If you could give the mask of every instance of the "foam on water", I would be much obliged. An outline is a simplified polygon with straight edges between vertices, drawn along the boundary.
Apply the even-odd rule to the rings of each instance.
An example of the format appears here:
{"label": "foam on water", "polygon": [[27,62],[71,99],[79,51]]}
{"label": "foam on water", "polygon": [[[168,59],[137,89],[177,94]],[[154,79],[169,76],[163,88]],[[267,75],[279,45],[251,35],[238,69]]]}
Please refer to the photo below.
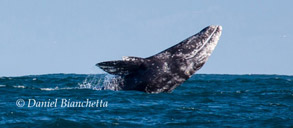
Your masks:
{"label": "foam on water", "polygon": [[40,88],[40,90],[48,91],[61,90],[68,90],[77,89],[81,89],[78,87],[66,87],[62,88],[56,87],[54,88]]}
{"label": "foam on water", "polygon": [[40,90],[49,91],[58,90],[60,88],[56,87],[54,88],[40,88]]}
{"label": "foam on water", "polygon": [[16,88],[25,88],[25,86],[23,85],[17,85],[12,87]]}

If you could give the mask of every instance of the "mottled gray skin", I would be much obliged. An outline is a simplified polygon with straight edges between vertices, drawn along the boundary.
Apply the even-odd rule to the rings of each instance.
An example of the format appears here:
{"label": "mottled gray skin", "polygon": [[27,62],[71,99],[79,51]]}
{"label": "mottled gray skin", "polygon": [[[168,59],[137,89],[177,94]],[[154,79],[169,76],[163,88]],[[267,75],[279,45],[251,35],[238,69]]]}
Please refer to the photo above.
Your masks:
{"label": "mottled gray skin", "polygon": [[130,57],[126,57],[121,61],[111,61],[98,63],[97,65],[108,73],[121,76],[123,80],[119,86],[119,89],[124,90],[136,90],[151,93],[170,92],[189,78],[198,70],[203,66],[208,59],[217,44],[218,41],[221,34],[222,28],[221,26],[208,26],[198,33],[184,40],[178,44],[163,51],[153,56],[146,58]]}

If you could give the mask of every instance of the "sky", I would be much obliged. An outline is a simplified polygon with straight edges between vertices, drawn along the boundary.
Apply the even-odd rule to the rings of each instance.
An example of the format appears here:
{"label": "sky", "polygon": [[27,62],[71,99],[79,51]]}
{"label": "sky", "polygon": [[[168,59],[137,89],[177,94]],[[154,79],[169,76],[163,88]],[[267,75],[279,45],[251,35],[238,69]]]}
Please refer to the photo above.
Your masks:
{"label": "sky", "polygon": [[205,27],[211,25],[219,25],[223,26],[222,35],[217,46],[208,61],[197,73],[218,74],[270,74],[293,75],[293,31],[293,13],[293,0],[284,0],[280,1],[272,0],[247,0],[243,1],[227,0],[218,1],[214,0],[113,0],[30,0],[23,1],[10,0],[2,0],[0,3],[0,76],[15,76],[60,73],[69,73],[88,74],[105,73],[94,65],[98,62],[112,60],[119,60],[123,56],[149,57],[176,44],[201,30]]}

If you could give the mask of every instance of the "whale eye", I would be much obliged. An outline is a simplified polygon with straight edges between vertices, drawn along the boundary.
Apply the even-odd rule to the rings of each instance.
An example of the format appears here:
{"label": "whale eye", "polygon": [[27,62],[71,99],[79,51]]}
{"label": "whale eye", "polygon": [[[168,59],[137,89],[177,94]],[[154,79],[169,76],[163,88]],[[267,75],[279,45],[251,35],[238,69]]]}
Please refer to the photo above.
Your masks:
{"label": "whale eye", "polygon": [[198,63],[200,64],[195,64],[193,67],[194,70],[196,71],[200,69],[204,64],[205,63]]}

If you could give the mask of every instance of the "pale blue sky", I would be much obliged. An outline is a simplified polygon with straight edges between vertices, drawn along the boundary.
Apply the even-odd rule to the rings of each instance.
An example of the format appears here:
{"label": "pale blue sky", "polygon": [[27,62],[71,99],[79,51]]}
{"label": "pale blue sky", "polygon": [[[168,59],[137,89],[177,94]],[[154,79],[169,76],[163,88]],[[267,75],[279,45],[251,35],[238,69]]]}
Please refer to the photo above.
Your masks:
{"label": "pale blue sky", "polygon": [[29,0],[22,1],[9,0],[2,0],[0,3],[0,76],[11,76],[56,73],[102,73],[101,70],[94,66],[97,62],[109,60],[121,59],[122,56],[130,56],[147,57],[157,53],[169,47],[198,32],[203,28],[209,25],[223,25],[223,33],[218,45],[207,63],[198,73],[237,74],[282,74],[293,75],[293,61],[292,57],[293,53],[293,15],[292,0],[265,0],[261,1],[249,0],[242,1],[228,0],[219,1],[205,0],[118,0]]}

